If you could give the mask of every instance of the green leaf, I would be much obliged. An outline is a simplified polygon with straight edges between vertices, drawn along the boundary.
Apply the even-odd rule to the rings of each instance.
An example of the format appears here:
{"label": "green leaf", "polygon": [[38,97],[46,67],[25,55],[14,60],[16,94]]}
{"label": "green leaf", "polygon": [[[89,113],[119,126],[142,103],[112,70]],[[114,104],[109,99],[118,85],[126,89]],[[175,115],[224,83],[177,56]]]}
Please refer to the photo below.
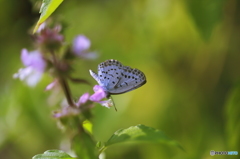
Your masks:
{"label": "green leaf", "polygon": [[229,94],[229,96],[226,105],[226,112],[225,110],[226,116],[226,121],[227,135],[229,148],[235,150],[235,149],[239,149],[240,145],[240,138],[239,134],[240,130],[240,106],[239,108],[240,102],[240,85],[237,85]]}
{"label": "green leaf", "polygon": [[218,22],[222,19],[223,14],[223,6],[225,1],[221,0],[189,0],[187,1],[186,1],[188,8],[193,19],[202,36],[205,40],[208,40],[211,35],[212,31]]}
{"label": "green leaf", "polygon": [[139,124],[140,125],[135,126],[132,126],[126,129],[121,129],[115,132],[105,144],[106,145],[102,147],[100,151],[101,152],[107,148],[108,147],[114,144],[126,142],[147,142],[164,143],[176,146],[183,150],[184,150],[177,142],[173,140],[166,136],[163,132],[156,129]]}
{"label": "green leaf", "polygon": [[63,1],[64,0],[43,0],[42,5],[40,9],[40,13],[41,13],[40,17],[34,29],[33,33],[35,33],[41,24],[45,21],[46,21],[46,20],[56,9]]}
{"label": "green leaf", "polygon": [[96,144],[92,138],[88,133],[84,132],[80,133],[82,134],[78,134],[74,137],[73,142],[73,148],[78,157],[78,158],[83,159],[98,159],[97,151],[96,146]]}
{"label": "green leaf", "polygon": [[72,157],[63,151],[59,150],[48,150],[46,151],[42,154],[35,155],[32,159],[70,159],[74,158]]}
{"label": "green leaf", "polygon": [[92,133],[92,124],[89,120],[85,120],[83,123],[83,128],[89,132],[91,135]]}

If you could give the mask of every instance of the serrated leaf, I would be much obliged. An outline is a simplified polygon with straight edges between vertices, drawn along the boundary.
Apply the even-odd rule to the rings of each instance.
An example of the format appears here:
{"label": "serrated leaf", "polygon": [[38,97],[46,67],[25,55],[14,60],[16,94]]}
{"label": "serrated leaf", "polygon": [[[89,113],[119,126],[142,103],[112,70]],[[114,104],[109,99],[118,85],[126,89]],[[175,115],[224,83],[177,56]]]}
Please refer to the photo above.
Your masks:
{"label": "serrated leaf", "polygon": [[121,129],[115,132],[105,144],[105,146],[101,149],[105,149],[110,146],[114,144],[126,142],[147,142],[164,143],[176,146],[183,150],[183,149],[178,143],[167,136],[161,131],[144,125],[143,125],[140,124],[136,126],[132,126],[126,129]]}
{"label": "serrated leaf", "polygon": [[34,29],[33,33],[35,33],[41,24],[45,21],[46,21],[46,20],[56,9],[63,1],[64,0],[43,0],[42,5],[40,9],[40,13],[41,13],[40,17]]}
{"label": "serrated leaf", "polygon": [[70,159],[74,158],[72,157],[63,151],[59,150],[48,150],[46,151],[42,154],[35,155],[32,159]]}

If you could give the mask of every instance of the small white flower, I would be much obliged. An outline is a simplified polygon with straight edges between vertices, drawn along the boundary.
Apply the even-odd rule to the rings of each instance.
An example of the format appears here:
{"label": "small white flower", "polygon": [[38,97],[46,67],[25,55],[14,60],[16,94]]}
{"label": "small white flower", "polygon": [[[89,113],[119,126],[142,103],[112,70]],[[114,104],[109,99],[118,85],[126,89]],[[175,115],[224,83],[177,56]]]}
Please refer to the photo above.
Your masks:
{"label": "small white flower", "polygon": [[27,68],[23,68],[19,69],[18,73],[15,73],[13,76],[13,78],[18,78],[22,81],[25,81],[27,84],[28,85],[31,87],[37,86],[36,85],[40,80],[42,77],[42,73],[38,71],[37,71],[31,67],[25,67]]}
{"label": "small white flower", "polygon": [[114,106],[114,104],[112,100],[110,99],[107,100],[98,102],[100,104],[105,107],[109,108],[113,106]]}

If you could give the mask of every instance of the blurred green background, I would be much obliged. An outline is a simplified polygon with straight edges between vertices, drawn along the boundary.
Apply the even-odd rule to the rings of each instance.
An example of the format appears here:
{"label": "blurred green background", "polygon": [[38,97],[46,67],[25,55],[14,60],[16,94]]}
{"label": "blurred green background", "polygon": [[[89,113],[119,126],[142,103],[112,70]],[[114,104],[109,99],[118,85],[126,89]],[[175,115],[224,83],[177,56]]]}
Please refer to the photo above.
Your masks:
{"label": "blurred green background", "polygon": [[[157,159],[161,158],[184,159],[192,159],[229,158],[229,156],[210,156],[210,150],[221,151],[240,151],[240,43],[240,1],[235,0],[110,0],[65,0],[53,15],[67,24],[65,32],[66,42],[70,44],[77,34],[83,34],[90,38],[92,45],[91,49],[99,52],[100,56],[96,61],[86,61],[80,60],[74,63],[75,72],[73,76],[85,78],[91,81],[93,86],[96,82],[90,77],[88,69],[97,70],[97,65],[107,59],[116,59],[127,65],[143,70],[147,78],[147,84],[140,88],[131,92],[113,97],[119,112],[112,109],[107,109],[98,105],[93,109],[94,115],[94,125],[93,129],[96,139],[105,142],[117,129],[129,127],[133,125],[142,124],[162,130],[169,136],[177,141],[185,148],[186,153],[175,147],[150,143],[114,145],[106,151],[106,159]],[[22,81],[12,79],[12,75],[17,72],[19,68],[23,67],[20,60],[20,50],[24,48],[33,49],[29,32],[39,17],[35,6],[29,0],[14,0],[8,1],[0,0],[0,65],[0,158],[15,159],[26,159],[50,149],[68,149],[68,136],[58,128],[56,120],[52,118],[52,111],[57,109],[57,106],[51,106],[52,94],[44,91],[45,86],[51,82],[51,77],[45,75],[44,79],[34,88],[27,87]],[[92,87],[83,85],[71,85],[75,100],[84,92],[93,92]],[[230,158],[238,158],[239,154]]]}

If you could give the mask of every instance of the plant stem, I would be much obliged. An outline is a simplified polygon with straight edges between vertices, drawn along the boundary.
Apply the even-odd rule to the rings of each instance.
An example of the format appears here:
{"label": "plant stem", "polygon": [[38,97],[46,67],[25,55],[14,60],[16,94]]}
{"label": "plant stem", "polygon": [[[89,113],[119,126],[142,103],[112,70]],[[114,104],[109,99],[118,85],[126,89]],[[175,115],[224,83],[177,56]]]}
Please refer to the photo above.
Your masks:
{"label": "plant stem", "polygon": [[75,107],[75,105],[73,101],[71,96],[71,92],[68,84],[66,80],[62,76],[59,72],[60,72],[59,69],[59,63],[54,52],[53,51],[51,52],[53,59],[53,64],[55,67],[57,74],[57,78],[62,88],[66,98],[69,105],[69,106],[74,107]]}
{"label": "plant stem", "polygon": [[102,146],[99,151],[99,155],[108,148],[104,146]]}
{"label": "plant stem", "polygon": [[75,103],[74,105],[73,101],[71,97],[71,93],[67,82],[64,78],[60,77],[58,77],[59,82],[61,85],[66,98],[69,105],[69,106],[74,107],[75,107]]}

